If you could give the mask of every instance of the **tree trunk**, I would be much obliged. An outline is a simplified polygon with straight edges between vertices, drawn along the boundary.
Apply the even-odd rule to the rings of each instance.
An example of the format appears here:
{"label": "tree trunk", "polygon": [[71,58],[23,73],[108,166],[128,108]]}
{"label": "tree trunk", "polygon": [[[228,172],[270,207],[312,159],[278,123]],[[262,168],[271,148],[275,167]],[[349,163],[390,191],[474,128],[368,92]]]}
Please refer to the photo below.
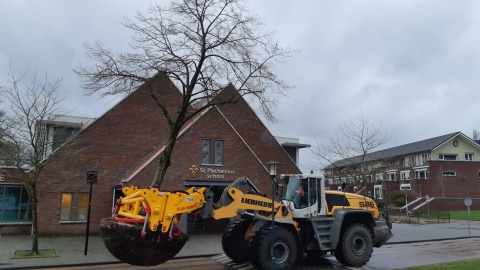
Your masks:
{"label": "tree trunk", "polygon": [[160,156],[158,165],[156,173],[154,178],[152,182],[152,187],[155,187],[160,188],[163,182],[166,172],[170,165],[170,159],[173,152],[173,149],[176,142],[176,137],[178,136],[178,132],[171,132],[173,133],[169,136],[167,144],[164,150]]}
{"label": "tree trunk", "polygon": [[34,182],[31,186],[32,213],[32,244],[31,251],[32,255],[35,255],[39,253],[38,242],[38,222],[37,205],[38,201],[36,187],[35,183]]}

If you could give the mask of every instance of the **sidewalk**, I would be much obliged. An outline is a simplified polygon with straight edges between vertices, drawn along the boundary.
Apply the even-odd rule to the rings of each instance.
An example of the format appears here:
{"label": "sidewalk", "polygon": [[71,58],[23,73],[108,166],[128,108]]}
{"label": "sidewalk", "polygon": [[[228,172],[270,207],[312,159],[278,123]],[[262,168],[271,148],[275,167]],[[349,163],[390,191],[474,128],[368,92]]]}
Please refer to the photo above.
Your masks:
{"label": "sidewalk", "polygon": [[[49,258],[9,259],[15,250],[28,250],[31,246],[31,236],[4,236],[0,237],[0,269],[18,269],[67,266],[119,262],[107,250],[104,246],[100,236],[94,236],[90,235],[88,242],[88,250],[87,255],[84,255],[85,245],[85,236],[66,236],[44,237],[39,237],[39,249],[55,249],[59,257]],[[394,235],[387,244],[423,241],[429,241],[469,237],[468,225],[468,221],[453,221],[449,223],[432,224],[424,225],[397,223],[393,224],[393,231]],[[221,247],[221,234],[200,234],[196,233],[191,235],[190,239],[182,250],[176,257],[205,256],[224,253]],[[470,237],[480,237],[480,222],[476,221],[470,223]]]}
{"label": "sidewalk", "polygon": [[[96,235],[90,235],[88,241],[88,246],[87,255],[84,255],[85,249],[85,236],[63,236],[39,237],[39,249],[55,249],[59,257],[46,258],[12,259],[10,258],[15,250],[29,250],[31,247],[31,236],[4,236],[0,237],[0,269],[17,269],[40,268],[50,266],[68,266],[120,262],[111,255],[105,247],[100,236]],[[222,234],[196,234],[191,234],[190,239],[176,257],[208,256],[223,253],[221,246]]]}

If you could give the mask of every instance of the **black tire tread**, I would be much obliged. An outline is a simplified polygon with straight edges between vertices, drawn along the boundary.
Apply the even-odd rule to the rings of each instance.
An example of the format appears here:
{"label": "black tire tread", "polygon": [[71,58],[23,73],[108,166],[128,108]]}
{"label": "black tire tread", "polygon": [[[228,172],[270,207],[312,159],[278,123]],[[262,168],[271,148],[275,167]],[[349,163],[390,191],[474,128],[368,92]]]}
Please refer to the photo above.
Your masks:
{"label": "black tire tread", "polygon": [[[366,264],[370,259],[372,255],[373,251],[373,238],[371,232],[364,224],[356,223],[351,225],[350,225],[344,233],[341,241],[341,245],[335,249],[334,254],[337,260],[343,264],[350,267],[360,267]],[[360,257],[353,254],[350,249],[350,239],[348,239],[348,235],[352,233],[352,231],[357,231],[361,233],[366,235],[367,249],[366,254]]]}
{"label": "black tire tread", "polygon": [[251,221],[247,219],[241,219],[235,221],[226,228],[224,233],[222,237],[222,246],[223,250],[227,256],[235,262],[240,263],[245,262],[250,260],[250,250],[246,243],[242,243],[244,235],[248,229],[250,225]]}
{"label": "black tire tread", "polygon": [[[253,266],[257,269],[264,270],[271,269],[271,264],[270,251],[266,250],[270,246],[269,243],[271,240],[271,236],[272,226],[266,225],[256,232],[251,245],[251,261]],[[292,254],[287,262],[281,265],[277,264],[275,269],[282,270],[286,270],[293,269],[299,257],[299,251],[300,247],[295,236],[292,232],[287,229],[280,226],[275,226],[275,232],[276,238],[283,237],[290,238],[286,242],[294,245],[290,249],[292,252]]]}

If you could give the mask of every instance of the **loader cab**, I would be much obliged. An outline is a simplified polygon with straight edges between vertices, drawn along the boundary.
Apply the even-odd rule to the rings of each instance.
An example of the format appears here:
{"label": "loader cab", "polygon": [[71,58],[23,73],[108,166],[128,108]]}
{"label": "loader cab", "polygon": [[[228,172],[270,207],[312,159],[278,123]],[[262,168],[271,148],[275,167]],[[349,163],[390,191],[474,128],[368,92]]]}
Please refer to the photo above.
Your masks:
{"label": "loader cab", "polygon": [[284,195],[282,198],[282,202],[291,211],[293,218],[299,218],[314,217],[320,215],[325,215],[325,185],[322,177],[311,175],[283,175],[281,176],[286,186],[286,190]]}

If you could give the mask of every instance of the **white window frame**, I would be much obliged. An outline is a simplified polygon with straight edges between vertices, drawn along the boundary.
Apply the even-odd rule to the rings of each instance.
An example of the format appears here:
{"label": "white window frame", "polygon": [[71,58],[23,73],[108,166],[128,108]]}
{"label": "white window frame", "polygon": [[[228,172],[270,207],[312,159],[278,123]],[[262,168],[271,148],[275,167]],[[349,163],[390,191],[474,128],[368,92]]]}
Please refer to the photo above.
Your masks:
{"label": "white window frame", "polygon": [[422,154],[418,155],[420,156],[421,163],[420,161],[421,165],[426,165],[428,161],[429,157],[428,156],[429,154],[427,153]]}
{"label": "white window frame", "polygon": [[396,171],[387,171],[386,174],[386,181],[396,181]]}
{"label": "white window frame", "polygon": [[[456,154],[439,154],[439,158],[438,158],[439,160],[454,161],[458,160],[458,155]],[[445,156],[455,156],[455,159],[445,159]]]}
{"label": "white window frame", "polygon": [[[428,169],[426,168],[417,168],[419,169],[415,169],[415,179],[425,180],[428,179]],[[420,172],[424,172],[425,178],[420,178],[418,173],[422,173]]]}
{"label": "white window frame", "polygon": [[411,167],[416,166],[416,160],[415,156],[412,155],[412,156],[407,157],[409,158],[409,162]]}
{"label": "white window frame", "polygon": [[400,180],[410,180],[410,170],[403,170],[405,171],[401,171],[400,174]]}
{"label": "white window frame", "polygon": [[442,176],[451,177],[457,176],[456,175],[456,171],[442,171]]}
{"label": "white window frame", "polygon": [[411,190],[411,184],[409,183],[402,183],[400,186],[400,190]]}
{"label": "white window frame", "polygon": [[378,181],[383,181],[383,173],[377,173],[375,176],[375,180]]}
{"label": "white window frame", "polygon": [[465,153],[465,160],[469,161],[473,161],[474,153]]}
{"label": "white window frame", "polygon": [[382,185],[374,185],[374,195],[375,199],[383,199],[383,189]]}
{"label": "white window frame", "polygon": [[334,180],[334,184],[339,184],[340,182],[340,178],[339,177],[335,177]]}

